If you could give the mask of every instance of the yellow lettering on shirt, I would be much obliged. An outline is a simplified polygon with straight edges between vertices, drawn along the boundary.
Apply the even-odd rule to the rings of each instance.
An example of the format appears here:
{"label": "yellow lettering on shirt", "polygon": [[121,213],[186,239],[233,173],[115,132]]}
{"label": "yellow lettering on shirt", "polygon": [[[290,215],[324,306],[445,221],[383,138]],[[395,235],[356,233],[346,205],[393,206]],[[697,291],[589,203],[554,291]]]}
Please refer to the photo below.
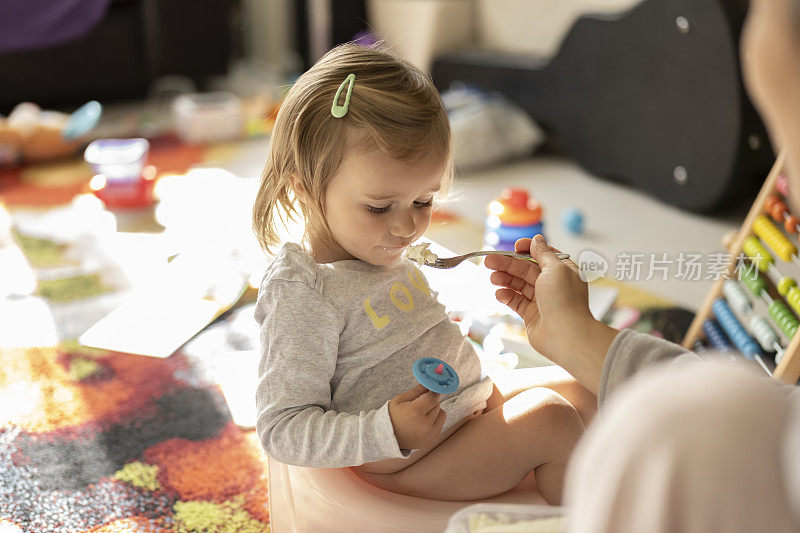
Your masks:
{"label": "yellow lettering on shirt", "polygon": [[414,286],[422,292],[426,294],[430,295],[430,289],[424,276],[419,270],[414,267],[413,266],[411,270],[408,274],[408,276],[413,286]]}
{"label": "yellow lettering on shirt", "polygon": [[386,315],[380,316],[373,310],[370,304],[370,300],[371,299],[367,298],[364,303],[364,308],[368,316],[376,330],[379,330],[386,326],[390,322],[390,318]]}
{"label": "yellow lettering on shirt", "polygon": [[[391,287],[390,298],[396,307],[401,310],[408,312],[414,310],[414,301],[409,291],[402,283],[397,282]],[[397,298],[400,293],[405,297],[405,301],[402,301]]]}

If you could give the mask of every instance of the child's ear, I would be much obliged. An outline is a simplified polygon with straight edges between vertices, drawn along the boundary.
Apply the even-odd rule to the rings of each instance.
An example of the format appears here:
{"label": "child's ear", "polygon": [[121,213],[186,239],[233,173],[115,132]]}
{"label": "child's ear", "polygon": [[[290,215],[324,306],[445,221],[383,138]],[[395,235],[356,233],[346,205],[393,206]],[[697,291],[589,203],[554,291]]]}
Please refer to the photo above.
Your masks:
{"label": "child's ear", "polygon": [[304,201],[307,197],[307,192],[300,179],[297,174],[293,173],[290,178],[291,185],[295,196],[298,200]]}

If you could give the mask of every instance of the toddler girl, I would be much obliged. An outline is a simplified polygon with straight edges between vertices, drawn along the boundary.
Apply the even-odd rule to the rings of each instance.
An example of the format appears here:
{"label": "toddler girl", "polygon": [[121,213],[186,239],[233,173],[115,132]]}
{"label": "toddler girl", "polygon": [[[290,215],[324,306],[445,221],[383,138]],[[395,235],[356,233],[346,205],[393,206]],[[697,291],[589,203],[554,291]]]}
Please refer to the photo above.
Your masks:
{"label": "toddler girl", "polygon": [[[349,44],[334,48],[298,80],[289,91],[277,117],[261,185],[254,207],[254,230],[266,251],[280,243],[279,229],[289,218],[302,217],[307,231],[302,243],[284,243],[276,252],[260,287],[255,319],[260,323],[262,350],[257,397],[257,430],[264,450],[276,460],[290,464],[318,467],[352,467],[358,476],[384,489],[435,499],[466,500],[485,498],[510,490],[533,470],[541,492],[549,502],[559,503],[566,462],[584,427],[580,412],[588,417],[594,397],[574,381],[548,382],[547,388],[523,386],[499,388],[483,373],[476,352],[445,313],[421,271],[401,254],[428,229],[434,197],[446,191],[452,175],[452,150],[449,122],[440,98],[428,77],[415,67],[379,49]],[[440,396],[415,383],[411,363],[425,355],[440,358],[456,369],[461,381],[458,391]]]}

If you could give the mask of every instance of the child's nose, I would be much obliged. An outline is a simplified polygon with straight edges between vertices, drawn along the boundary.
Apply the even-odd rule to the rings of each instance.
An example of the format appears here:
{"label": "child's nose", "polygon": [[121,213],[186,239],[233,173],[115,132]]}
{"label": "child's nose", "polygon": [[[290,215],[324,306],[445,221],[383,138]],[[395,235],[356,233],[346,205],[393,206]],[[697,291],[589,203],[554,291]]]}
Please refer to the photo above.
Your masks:
{"label": "child's nose", "polygon": [[416,227],[415,221],[413,215],[409,213],[400,213],[393,220],[391,231],[392,235],[405,238],[411,237],[415,233]]}

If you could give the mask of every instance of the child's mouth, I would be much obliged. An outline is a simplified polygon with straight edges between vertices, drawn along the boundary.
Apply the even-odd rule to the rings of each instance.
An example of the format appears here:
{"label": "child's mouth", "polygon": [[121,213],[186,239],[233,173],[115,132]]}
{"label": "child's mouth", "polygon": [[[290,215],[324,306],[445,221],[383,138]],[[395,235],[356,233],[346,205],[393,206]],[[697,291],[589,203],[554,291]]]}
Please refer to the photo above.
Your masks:
{"label": "child's mouth", "polygon": [[408,246],[403,246],[399,247],[382,247],[384,251],[390,254],[398,254],[403,252],[407,247]]}

